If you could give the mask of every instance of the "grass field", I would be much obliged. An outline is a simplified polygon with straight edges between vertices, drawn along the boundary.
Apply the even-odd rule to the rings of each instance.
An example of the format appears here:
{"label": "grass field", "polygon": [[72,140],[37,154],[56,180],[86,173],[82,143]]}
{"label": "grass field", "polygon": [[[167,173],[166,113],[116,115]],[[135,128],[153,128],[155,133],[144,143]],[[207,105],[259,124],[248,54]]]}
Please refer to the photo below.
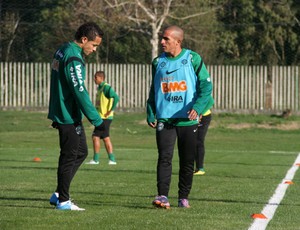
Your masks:
{"label": "grass field", "polygon": [[[156,165],[157,153],[155,141],[155,132],[145,124],[145,113],[117,113],[111,127],[111,135],[118,164],[114,166],[108,166],[106,152],[102,149],[100,165],[82,165],[71,185],[71,196],[79,206],[85,208],[84,212],[57,211],[49,205],[49,198],[56,187],[56,171],[59,152],[57,131],[50,127],[50,121],[46,119],[46,112],[0,111],[0,117],[0,229],[141,229],[172,229],[233,230],[248,229],[254,220],[250,217],[254,213],[260,213],[296,159],[300,151],[299,136],[300,117],[291,116],[287,120],[276,116],[260,115],[237,115],[223,114],[215,115],[206,139],[206,175],[194,177],[193,188],[190,195],[191,209],[177,209],[178,156],[176,151],[173,162],[173,174],[170,194],[171,210],[164,210],[153,208],[151,202],[156,194]],[[289,186],[285,195],[267,229],[285,229],[289,230],[300,229],[300,202],[299,197],[300,171],[297,171],[293,180],[294,184]],[[92,156],[92,145],[90,136],[94,127],[85,121],[85,125],[89,147],[89,160]],[[33,162],[33,157],[40,157],[42,162]]]}

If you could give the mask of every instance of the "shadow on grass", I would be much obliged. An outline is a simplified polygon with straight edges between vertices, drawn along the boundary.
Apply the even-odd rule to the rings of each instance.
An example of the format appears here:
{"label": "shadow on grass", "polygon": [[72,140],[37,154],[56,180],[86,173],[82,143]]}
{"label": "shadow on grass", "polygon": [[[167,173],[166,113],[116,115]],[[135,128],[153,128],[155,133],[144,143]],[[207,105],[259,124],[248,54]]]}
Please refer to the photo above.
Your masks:
{"label": "shadow on grass", "polygon": [[[155,195],[141,195],[129,194],[113,193],[91,192],[76,192],[82,194],[86,197],[98,195],[106,197],[123,197],[128,199],[121,200],[121,202],[119,198],[117,202],[105,201],[105,199],[97,201],[93,200],[94,201],[86,201],[82,200],[79,204],[83,205],[109,207],[119,207],[137,209],[154,209],[150,202],[146,201],[155,197]],[[0,207],[25,208],[51,209],[55,210],[54,206],[51,206],[48,198],[33,198],[23,197],[0,197],[0,201],[7,201],[11,204],[0,204]],[[264,205],[269,204],[265,202],[244,200],[226,199],[213,199],[215,198],[208,199],[206,198],[204,199],[191,198],[188,200],[193,201],[213,203],[241,204],[247,204]],[[50,207],[42,206],[35,206],[34,202],[44,202]],[[286,206],[299,207],[300,204],[291,204],[283,203],[279,206]],[[17,201],[24,202],[30,202],[30,205],[18,204]],[[138,202],[137,198],[145,199],[145,202]],[[174,196],[170,196],[169,199],[178,199]],[[278,205],[277,203],[273,205]]]}
{"label": "shadow on grass", "polygon": [[11,169],[26,170],[30,170],[34,169],[41,170],[57,170],[57,167],[39,167],[23,166],[1,166],[2,169]]}
{"label": "shadow on grass", "polygon": [[[51,209],[55,210],[55,206],[51,205],[50,206],[49,199],[40,198],[10,197],[0,197],[0,201],[7,201],[11,203],[9,204],[0,204],[0,207],[24,208],[28,208],[33,209],[31,208],[46,209]],[[86,205],[93,206],[100,206],[113,207],[111,206],[127,208],[142,209],[152,209],[153,207],[146,202],[142,204],[133,202],[136,201],[133,199],[129,202],[128,198],[126,201],[128,203],[123,203],[118,200],[118,202],[98,201],[94,201],[96,200],[85,202],[87,201],[80,201],[80,205],[82,206]],[[35,207],[34,202],[45,202],[45,204],[49,205],[49,207],[43,206],[36,206]],[[23,202],[30,202],[26,205],[17,203],[18,201]],[[76,201],[72,200],[72,203],[73,201],[76,205]],[[113,196],[110,194],[104,194],[107,195]],[[121,197],[120,193],[118,196]]]}
{"label": "shadow on grass", "polygon": [[[127,169],[123,169],[115,168],[118,166],[114,166],[109,169],[97,168],[92,169],[88,168],[80,168],[78,172],[78,173],[83,172],[87,172],[108,173],[112,173],[120,175],[132,174],[133,173],[138,174],[151,175],[156,176],[156,170],[147,170],[139,169],[135,170]],[[280,180],[283,178],[279,176],[278,177],[274,177],[274,175],[268,175],[270,176],[256,174],[251,176],[239,175],[235,174],[225,175],[218,175],[218,172],[215,172],[209,175],[205,175],[205,177],[216,178],[224,178],[245,179],[266,180],[272,179],[273,180]],[[19,166],[1,166],[2,169],[6,169],[27,170],[48,170],[55,171],[53,176],[56,176],[55,172],[56,172],[57,168],[58,167],[45,167]],[[174,169],[172,173],[173,176],[178,176],[178,170]],[[195,178],[197,177],[198,178],[200,176],[195,176]],[[279,165],[282,166],[287,166],[285,165]]]}
{"label": "shadow on grass", "polygon": [[[33,209],[31,208],[46,209],[54,209],[54,206],[51,207],[49,203],[49,199],[38,198],[18,197],[0,197],[0,201],[8,201],[12,203],[8,204],[0,204],[0,207],[8,207],[17,208],[15,207],[22,208],[28,208]],[[49,205],[49,207],[39,206],[35,206],[34,207],[33,202],[47,202]],[[19,201],[26,202],[24,201],[30,202],[30,206],[29,204],[25,205],[24,204],[20,204],[16,203]]]}
{"label": "shadow on grass", "polygon": [[[84,168],[81,167],[78,172],[85,171],[90,172],[88,171],[95,172],[102,172],[117,173],[119,174],[120,172],[127,173],[133,173],[150,174],[154,174],[157,172],[154,170],[144,170],[140,169],[136,170],[130,170],[126,169],[123,170],[118,168],[117,170],[114,169],[118,166],[113,166],[110,168],[112,169],[106,169],[96,168],[92,169]],[[2,169],[9,169],[28,170],[57,170],[57,167],[42,167],[24,166],[1,166]],[[113,169],[112,167],[114,167]]]}

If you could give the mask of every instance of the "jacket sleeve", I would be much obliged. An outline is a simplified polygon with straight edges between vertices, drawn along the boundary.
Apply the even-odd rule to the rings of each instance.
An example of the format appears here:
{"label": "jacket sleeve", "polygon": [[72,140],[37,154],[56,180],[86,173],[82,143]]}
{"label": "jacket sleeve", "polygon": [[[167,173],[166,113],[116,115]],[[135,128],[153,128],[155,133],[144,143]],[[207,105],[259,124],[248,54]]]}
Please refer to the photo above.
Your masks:
{"label": "jacket sleeve", "polygon": [[199,115],[203,114],[210,108],[211,108],[214,103],[214,101],[212,97],[212,91],[213,87],[210,76],[202,59],[199,54],[195,53],[197,52],[192,52],[192,60],[194,69],[196,74],[198,78],[197,87],[197,99],[193,107],[193,108],[198,114]]}
{"label": "jacket sleeve", "polygon": [[155,71],[156,73],[157,58],[153,60],[152,65],[152,79],[149,94],[146,104],[147,118],[147,123],[150,123],[155,122],[156,109],[155,104],[155,98],[154,83]]}
{"label": "jacket sleeve", "polygon": [[113,101],[111,109],[113,111],[116,107],[119,101],[119,97],[112,87],[110,85],[106,84],[103,93],[104,91],[104,94],[107,98],[112,99],[113,99]]}
{"label": "jacket sleeve", "polygon": [[92,124],[95,126],[98,126],[103,122],[96,109],[91,100],[84,83],[85,75],[84,77],[85,71],[85,67],[83,63],[79,60],[75,60],[68,62],[64,69],[67,82],[71,90],[78,107],[79,107],[82,112],[90,122]]}

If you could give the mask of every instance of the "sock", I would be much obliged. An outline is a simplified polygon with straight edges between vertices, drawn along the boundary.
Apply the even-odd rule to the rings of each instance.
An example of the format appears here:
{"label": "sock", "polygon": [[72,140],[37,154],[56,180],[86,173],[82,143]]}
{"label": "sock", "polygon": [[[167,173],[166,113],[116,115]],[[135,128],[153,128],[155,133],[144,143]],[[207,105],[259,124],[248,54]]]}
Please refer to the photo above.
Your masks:
{"label": "sock", "polygon": [[108,155],[109,159],[110,160],[115,162],[115,160],[116,162],[115,157],[113,153],[109,153]]}
{"label": "sock", "polygon": [[97,162],[99,162],[100,156],[100,154],[98,153],[94,153],[93,160]]}

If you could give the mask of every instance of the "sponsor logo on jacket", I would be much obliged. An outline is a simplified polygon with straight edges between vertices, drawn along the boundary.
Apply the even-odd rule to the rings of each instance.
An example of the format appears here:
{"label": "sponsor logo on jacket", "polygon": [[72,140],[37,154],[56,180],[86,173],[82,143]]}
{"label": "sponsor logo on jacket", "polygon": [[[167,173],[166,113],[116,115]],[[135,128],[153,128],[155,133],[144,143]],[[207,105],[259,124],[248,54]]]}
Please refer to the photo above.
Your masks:
{"label": "sponsor logo on jacket", "polygon": [[[83,83],[84,83],[82,76],[82,72],[81,65],[76,65],[74,70],[74,66],[70,67],[71,80],[72,78],[73,86],[75,87],[79,84],[79,90],[80,92],[84,91]],[[77,82],[79,81],[79,83]],[[78,78],[78,81],[77,80]]]}
{"label": "sponsor logo on jacket", "polygon": [[182,103],[183,101],[183,97],[181,96],[170,96],[168,98],[167,96],[167,100],[170,102],[177,103]]}
{"label": "sponsor logo on jacket", "polygon": [[161,82],[161,87],[162,93],[166,93],[179,92],[185,92],[187,89],[186,81],[182,80],[182,81],[163,82]]}

